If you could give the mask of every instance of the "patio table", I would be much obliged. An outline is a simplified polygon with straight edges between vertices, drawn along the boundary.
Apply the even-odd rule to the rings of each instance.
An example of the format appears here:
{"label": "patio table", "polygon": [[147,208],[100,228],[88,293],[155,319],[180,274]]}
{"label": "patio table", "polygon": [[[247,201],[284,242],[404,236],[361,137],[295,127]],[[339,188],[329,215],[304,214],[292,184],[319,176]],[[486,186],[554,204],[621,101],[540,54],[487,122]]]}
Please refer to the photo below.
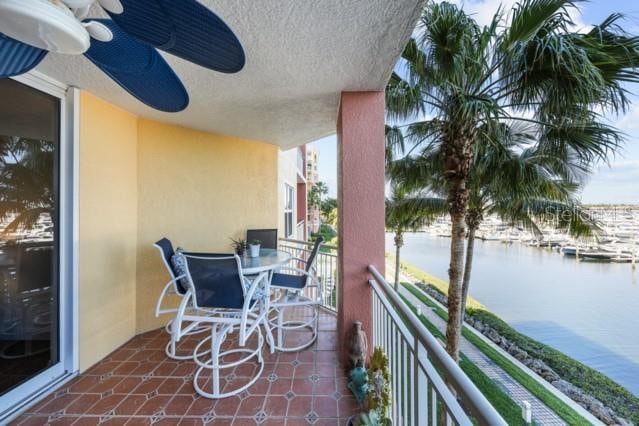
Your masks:
{"label": "patio table", "polygon": [[269,274],[289,262],[292,257],[291,254],[283,251],[272,249],[261,249],[258,257],[250,258],[252,257],[244,256],[240,257],[244,275],[256,275],[263,272],[269,272]]}

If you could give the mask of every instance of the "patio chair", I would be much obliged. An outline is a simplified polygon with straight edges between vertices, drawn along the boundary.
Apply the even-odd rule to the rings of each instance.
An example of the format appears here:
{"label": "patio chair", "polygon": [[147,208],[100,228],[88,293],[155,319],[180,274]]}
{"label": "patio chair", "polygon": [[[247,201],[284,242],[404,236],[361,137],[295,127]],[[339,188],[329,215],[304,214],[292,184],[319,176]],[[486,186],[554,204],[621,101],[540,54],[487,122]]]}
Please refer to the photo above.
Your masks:
{"label": "patio chair", "polygon": [[[280,298],[271,303],[271,314],[269,318],[269,324],[275,339],[275,349],[286,352],[291,352],[303,350],[313,344],[317,338],[318,332],[319,310],[323,302],[321,283],[317,276],[315,265],[318,253],[323,242],[323,237],[318,237],[307,259],[295,258],[290,260],[296,266],[286,265],[280,271],[272,274],[271,285],[271,290],[280,290],[281,294]],[[311,337],[300,345],[287,347],[284,334],[288,331],[292,332],[310,329]],[[295,318],[296,315],[310,307],[312,311],[311,318]]]}
{"label": "patio chair", "polygon": [[277,249],[278,243],[278,236],[277,238],[278,230],[276,229],[248,229],[247,232],[247,236],[246,240],[249,244],[253,241],[257,240],[261,241],[261,248],[270,249]]}
{"label": "patio chair", "polygon": [[[181,304],[176,318],[177,322],[186,321],[190,323],[189,327],[176,329],[177,340],[189,333],[191,327],[206,326],[210,331],[210,336],[203,340],[195,347],[193,357],[198,366],[193,379],[195,390],[202,396],[215,399],[236,395],[250,387],[260,376],[264,367],[262,352],[264,338],[260,326],[264,325],[267,331],[267,338],[272,349],[273,340],[267,325],[267,319],[269,308],[268,285],[268,275],[265,271],[251,281],[243,276],[240,258],[236,255],[225,257],[207,257],[179,254],[184,258],[189,287]],[[232,369],[254,358],[258,365],[258,369],[245,384],[231,390],[221,388],[220,377],[223,370]],[[239,348],[224,349],[223,345],[228,335],[237,330]],[[203,385],[210,384],[211,391],[205,391],[199,381],[203,373],[207,370],[211,370],[211,379],[203,378]],[[247,347],[249,340],[254,333],[257,337],[254,348]],[[193,305],[194,311],[186,310],[189,305]]]}
{"label": "patio chair", "polygon": [[[161,292],[156,305],[156,309],[155,313],[156,317],[165,314],[177,314],[179,308],[162,308],[165,298],[170,295],[176,295],[182,300],[188,289],[188,284],[183,265],[179,271],[174,262],[176,253],[170,240],[163,238],[153,244],[159,251],[165,267],[170,277],[169,281]],[[175,315],[167,323],[165,327],[166,332],[170,335],[170,339],[165,348],[165,352],[168,357],[178,360],[185,360],[192,359],[192,354],[190,350],[187,355],[178,355],[176,337],[173,328],[177,328],[190,325],[188,324],[175,322]],[[230,254],[185,252],[187,254],[209,257],[220,257],[233,256]],[[208,328],[194,327],[190,327],[190,334],[193,335],[206,331]]]}

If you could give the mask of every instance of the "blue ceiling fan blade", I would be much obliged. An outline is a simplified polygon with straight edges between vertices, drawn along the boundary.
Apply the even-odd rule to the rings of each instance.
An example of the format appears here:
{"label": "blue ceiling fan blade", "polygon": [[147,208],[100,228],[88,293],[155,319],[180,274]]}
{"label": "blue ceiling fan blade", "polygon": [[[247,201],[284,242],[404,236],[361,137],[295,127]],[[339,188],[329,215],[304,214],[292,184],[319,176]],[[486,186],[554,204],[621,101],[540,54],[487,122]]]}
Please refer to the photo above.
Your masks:
{"label": "blue ceiling fan blade", "polygon": [[48,52],[44,50],[23,43],[0,33],[0,78],[5,78],[22,74],[29,71],[39,64]]}
{"label": "blue ceiling fan blade", "polygon": [[206,68],[225,73],[237,73],[245,66],[245,55],[241,43],[230,28],[216,15],[196,0],[120,0],[124,10],[122,14],[109,13],[112,19],[127,33],[148,44]]}
{"label": "blue ceiling fan blade", "polygon": [[166,112],[178,112],[183,110],[189,105],[189,97],[182,83],[171,68],[155,49],[140,42],[126,33],[110,20],[95,20],[107,26],[113,32],[113,40],[106,42],[102,42],[95,39],[91,39],[91,46],[84,55],[99,68],[137,99],[155,109]]}

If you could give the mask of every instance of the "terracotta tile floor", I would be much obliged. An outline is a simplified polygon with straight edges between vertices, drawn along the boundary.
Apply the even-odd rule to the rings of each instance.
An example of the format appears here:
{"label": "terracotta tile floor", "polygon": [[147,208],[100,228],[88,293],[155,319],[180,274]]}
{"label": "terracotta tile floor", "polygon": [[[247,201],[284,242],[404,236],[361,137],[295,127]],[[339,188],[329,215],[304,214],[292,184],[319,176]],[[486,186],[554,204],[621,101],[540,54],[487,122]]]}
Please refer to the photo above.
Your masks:
{"label": "terracotta tile floor", "polygon": [[[195,393],[192,382],[196,364],[191,361],[172,361],[165,356],[164,349],[168,336],[161,329],[137,336],[61,389],[29,409],[11,424],[16,425],[72,424],[77,425],[109,424],[116,425],[160,424],[177,425],[259,425],[345,425],[349,417],[359,411],[354,399],[346,386],[347,380],[335,353],[336,321],[334,314],[322,312],[319,339],[310,349],[297,353],[265,353],[265,367],[258,381],[241,395],[218,400],[206,399]],[[256,365],[244,364],[225,374],[226,388],[237,387],[252,374]],[[197,341],[194,336],[180,344],[183,351],[193,347]],[[287,340],[301,337],[290,335]],[[228,345],[236,343],[231,339]]]}

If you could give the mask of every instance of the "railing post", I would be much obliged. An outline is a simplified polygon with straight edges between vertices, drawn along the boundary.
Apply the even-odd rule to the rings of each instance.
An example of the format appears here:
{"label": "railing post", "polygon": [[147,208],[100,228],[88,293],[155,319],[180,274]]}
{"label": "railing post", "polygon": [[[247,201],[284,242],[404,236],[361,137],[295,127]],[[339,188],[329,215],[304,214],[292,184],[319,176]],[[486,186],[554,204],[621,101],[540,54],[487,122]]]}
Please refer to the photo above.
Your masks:
{"label": "railing post", "polygon": [[342,92],[337,126],[338,140],[339,263],[338,314],[338,340],[344,361],[346,361],[344,346],[347,331],[355,320],[361,321],[370,341],[372,341],[372,331],[371,290],[368,282],[369,274],[366,267],[371,263],[383,267],[385,262],[384,255],[385,224],[384,219],[385,198],[384,191],[385,144],[384,125],[384,92]]}

